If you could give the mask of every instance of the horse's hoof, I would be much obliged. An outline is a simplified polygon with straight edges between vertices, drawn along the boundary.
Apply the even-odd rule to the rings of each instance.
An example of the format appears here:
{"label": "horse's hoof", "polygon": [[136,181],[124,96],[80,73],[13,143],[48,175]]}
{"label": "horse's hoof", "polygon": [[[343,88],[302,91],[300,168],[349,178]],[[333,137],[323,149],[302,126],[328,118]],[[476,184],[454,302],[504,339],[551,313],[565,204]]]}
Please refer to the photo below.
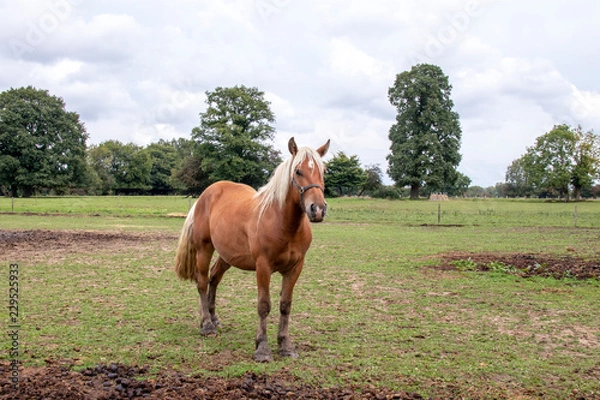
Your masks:
{"label": "horse's hoof", "polygon": [[256,354],[255,352],[254,356],[254,360],[257,362],[262,363],[268,363],[273,361],[273,359],[272,355],[268,354]]}
{"label": "horse's hoof", "polygon": [[263,363],[273,362],[273,357],[271,352],[270,349],[266,349],[258,348],[254,353],[254,359],[256,362]]}
{"label": "horse's hoof", "polygon": [[202,336],[206,336],[217,335],[217,331],[215,327],[212,323],[207,323],[201,328],[201,332],[200,332]]}
{"label": "horse's hoof", "polygon": [[295,350],[281,350],[280,348],[279,353],[279,355],[282,357],[287,357],[291,358],[296,359],[300,356],[299,355]]}

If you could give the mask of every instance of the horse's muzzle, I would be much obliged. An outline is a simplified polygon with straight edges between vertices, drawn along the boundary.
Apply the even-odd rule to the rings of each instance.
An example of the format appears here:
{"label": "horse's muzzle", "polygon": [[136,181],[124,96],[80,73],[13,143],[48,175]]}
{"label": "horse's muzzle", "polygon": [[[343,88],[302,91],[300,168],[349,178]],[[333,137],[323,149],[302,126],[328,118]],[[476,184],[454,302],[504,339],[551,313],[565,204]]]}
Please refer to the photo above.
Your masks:
{"label": "horse's muzzle", "polygon": [[322,222],[326,214],[327,210],[327,204],[325,203],[321,205],[320,205],[314,203],[310,204],[306,209],[306,213],[308,217],[311,222]]}

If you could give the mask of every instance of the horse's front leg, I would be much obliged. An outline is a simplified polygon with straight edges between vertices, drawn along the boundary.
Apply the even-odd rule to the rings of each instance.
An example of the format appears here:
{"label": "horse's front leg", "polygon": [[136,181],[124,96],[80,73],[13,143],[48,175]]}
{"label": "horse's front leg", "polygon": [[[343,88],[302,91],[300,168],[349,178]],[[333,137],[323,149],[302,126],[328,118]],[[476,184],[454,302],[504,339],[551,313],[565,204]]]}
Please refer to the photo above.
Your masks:
{"label": "horse's front leg", "polygon": [[278,338],[279,354],[284,357],[298,358],[298,354],[289,337],[289,318],[291,310],[293,291],[294,287],[302,269],[303,261],[301,261],[292,269],[283,274],[280,304],[280,317],[278,333]]}
{"label": "horse's front leg", "polygon": [[256,336],[256,349],[254,355],[254,359],[259,362],[269,362],[273,360],[272,352],[268,344],[267,331],[267,318],[270,312],[271,307],[269,287],[270,285],[271,272],[268,266],[257,263],[256,273],[258,292],[258,308],[259,324]]}

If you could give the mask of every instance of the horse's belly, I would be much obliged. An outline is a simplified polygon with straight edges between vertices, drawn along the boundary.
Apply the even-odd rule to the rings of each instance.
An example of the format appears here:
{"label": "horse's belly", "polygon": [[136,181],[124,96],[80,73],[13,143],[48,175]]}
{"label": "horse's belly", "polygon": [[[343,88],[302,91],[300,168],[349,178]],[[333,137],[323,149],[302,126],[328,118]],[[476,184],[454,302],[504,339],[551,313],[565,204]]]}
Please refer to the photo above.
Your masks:
{"label": "horse's belly", "polygon": [[255,270],[255,261],[250,249],[248,238],[244,231],[243,227],[233,224],[222,223],[213,230],[212,241],[216,251],[222,259],[229,264],[238,268],[246,270]]}
{"label": "horse's belly", "polygon": [[[227,257],[221,256],[227,263],[240,269],[245,270],[252,271],[256,269],[255,263],[254,259],[250,256],[241,256],[237,255],[239,256],[235,256]],[[221,253],[218,254],[221,255]]]}

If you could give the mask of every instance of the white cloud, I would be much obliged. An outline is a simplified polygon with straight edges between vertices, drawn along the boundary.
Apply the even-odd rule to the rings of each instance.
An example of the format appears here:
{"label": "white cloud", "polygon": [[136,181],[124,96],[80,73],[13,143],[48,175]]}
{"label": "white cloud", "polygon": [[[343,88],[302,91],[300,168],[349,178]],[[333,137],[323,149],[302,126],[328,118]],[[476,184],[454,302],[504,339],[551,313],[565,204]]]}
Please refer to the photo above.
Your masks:
{"label": "white cloud", "polygon": [[[31,84],[64,98],[68,109],[79,112],[89,131],[92,144],[111,139],[147,144],[161,138],[188,137],[192,128],[199,123],[198,115],[204,108],[205,91],[238,84],[257,86],[271,103],[277,119],[276,147],[286,154],[288,137],[295,136],[299,144],[318,146],[331,137],[333,153],[339,151],[358,156],[364,164],[378,163],[385,171],[389,144],[387,134],[396,114],[386,98],[396,74],[408,69],[418,56],[442,67],[452,83],[456,111],[461,115],[463,137],[461,170],[472,178],[474,184],[486,186],[503,179],[506,166],[555,123],[581,124],[586,129],[600,129],[600,81],[596,78],[600,57],[593,44],[600,40],[600,29],[595,21],[600,5],[585,0],[516,2],[497,0],[438,0],[425,3],[384,0],[364,1],[300,2],[281,0],[226,1],[220,2],[177,0],[170,2],[160,0],[87,2],[79,0],[29,0],[21,2],[0,1],[0,39],[6,44],[0,51],[0,90]],[[20,54],[9,46],[17,40],[27,46]]]}

